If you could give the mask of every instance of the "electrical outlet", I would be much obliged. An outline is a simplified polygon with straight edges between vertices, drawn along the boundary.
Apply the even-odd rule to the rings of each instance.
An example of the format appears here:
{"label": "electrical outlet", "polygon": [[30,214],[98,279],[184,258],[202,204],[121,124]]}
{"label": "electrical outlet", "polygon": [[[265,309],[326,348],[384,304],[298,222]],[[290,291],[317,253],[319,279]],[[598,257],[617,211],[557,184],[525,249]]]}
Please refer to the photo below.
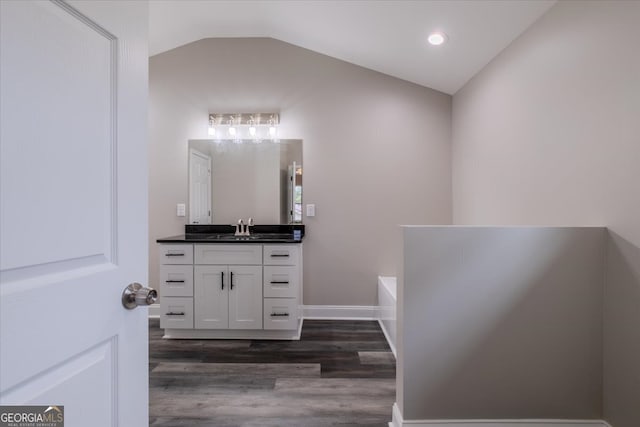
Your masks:
{"label": "electrical outlet", "polygon": [[177,216],[180,217],[185,217],[186,215],[186,206],[184,203],[181,203],[177,204]]}

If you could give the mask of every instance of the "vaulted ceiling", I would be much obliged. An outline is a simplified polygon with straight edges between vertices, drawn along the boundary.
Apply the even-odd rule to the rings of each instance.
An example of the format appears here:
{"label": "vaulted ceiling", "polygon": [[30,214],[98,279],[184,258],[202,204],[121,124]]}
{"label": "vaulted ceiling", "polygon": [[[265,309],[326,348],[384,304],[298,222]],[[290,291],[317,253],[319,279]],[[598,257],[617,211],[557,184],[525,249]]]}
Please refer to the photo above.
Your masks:
{"label": "vaulted ceiling", "polygon": [[[556,0],[447,0],[383,1],[347,0],[333,1],[235,0],[151,0],[150,5],[150,55],[154,55],[203,38],[222,37],[270,37],[450,94],[454,93],[554,4]],[[431,31],[443,31],[449,39],[443,46],[433,46],[426,42]]]}

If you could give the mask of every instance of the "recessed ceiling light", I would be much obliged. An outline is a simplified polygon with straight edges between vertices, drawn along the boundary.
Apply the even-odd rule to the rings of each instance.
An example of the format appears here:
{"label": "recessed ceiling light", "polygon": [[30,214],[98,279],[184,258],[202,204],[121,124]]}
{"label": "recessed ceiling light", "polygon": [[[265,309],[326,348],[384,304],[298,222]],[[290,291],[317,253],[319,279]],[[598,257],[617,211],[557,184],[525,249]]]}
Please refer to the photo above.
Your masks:
{"label": "recessed ceiling light", "polygon": [[447,37],[445,33],[439,32],[432,32],[428,37],[428,42],[432,45],[436,46],[444,44],[447,40]]}

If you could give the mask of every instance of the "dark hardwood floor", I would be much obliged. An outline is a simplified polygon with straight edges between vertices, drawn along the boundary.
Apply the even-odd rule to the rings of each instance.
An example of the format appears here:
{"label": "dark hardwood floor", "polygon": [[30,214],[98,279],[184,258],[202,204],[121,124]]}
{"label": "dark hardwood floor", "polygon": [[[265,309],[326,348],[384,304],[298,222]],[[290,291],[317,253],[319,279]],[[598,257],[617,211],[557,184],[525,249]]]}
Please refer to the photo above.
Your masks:
{"label": "dark hardwood floor", "polygon": [[301,341],[236,340],[163,340],[158,319],[151,319],[149,324],[150,394],[150,425],[155,426],[296,427],[352,426],[387,427],[395,397],[395,361],[377,321],[341,321],[305,320]]}

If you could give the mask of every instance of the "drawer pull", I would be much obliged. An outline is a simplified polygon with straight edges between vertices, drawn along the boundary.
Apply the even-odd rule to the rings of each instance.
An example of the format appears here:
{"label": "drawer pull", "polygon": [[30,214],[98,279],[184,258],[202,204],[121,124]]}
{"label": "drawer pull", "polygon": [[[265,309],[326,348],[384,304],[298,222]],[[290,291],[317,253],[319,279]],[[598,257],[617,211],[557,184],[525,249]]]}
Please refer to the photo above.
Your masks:
{"label": "drawer pull", "polygon": [[289,284],[289,281],[271,281],[270,284]]}
{"label": "drawer pull", "polygon": [[289,315],[289,313],[273,313],[269,316],[274,317],[288,317]]}
{"label": "drawer pull", "polygon": [[185,256],[185,254],[183,253],[168,253],[164,255],[168,257]]}
{"label": "drawer pull", "polygon": [[230,290],[233,290],[233,272],[230,272]]}
{"label": "drawer pull", "polygon": [[274,257],[289,257],[289,254],[272,254],[269,256]]}
{"label": "drawer pull", "polygon": [[169,312],[165,314],[168,316],[184,316],[185,314],[185,312]]}
{"label": "drawer pull", "polygon": [[221,289],[224,290],[224,271],[221,271]]}
{"label": "drawer pull", "polygon": [[185,280],[166,280],[166,283],[185,283]]}

